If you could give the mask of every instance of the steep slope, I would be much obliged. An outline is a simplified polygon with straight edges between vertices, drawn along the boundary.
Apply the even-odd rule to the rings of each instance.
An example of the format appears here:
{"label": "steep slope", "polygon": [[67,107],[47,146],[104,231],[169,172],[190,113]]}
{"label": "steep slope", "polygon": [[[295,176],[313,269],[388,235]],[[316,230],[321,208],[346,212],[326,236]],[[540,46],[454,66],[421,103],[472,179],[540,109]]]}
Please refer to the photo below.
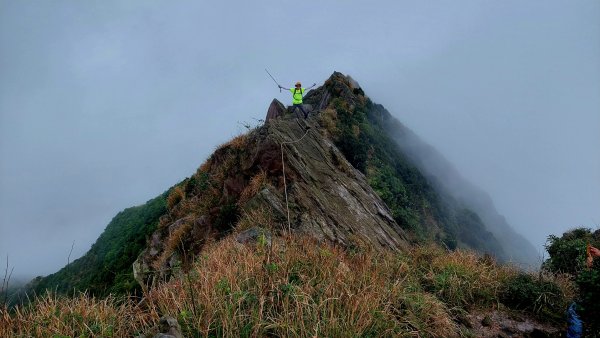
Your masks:
{"label": "steep slope", "polygon": [[69,264],[57,272],[45,277],[38,277],[31,282],[29,288],[42,295],[47,289],[54,290],[60,293],[70,293],[74,290],[81,291],[87,290],[90,294],[97,296],[104,296],[110,294],[125,294],[136,290],[139,286],[134,280],[131,266],[141,251],[145,247],[148,236],[155,230],[159,219],[166,211],[166,198],[169,192],[166,192],[140,206],[128,208],[117,214],[85,255]]}
{"label": "steep slope", "polygon": [[[477,250],[495,253],[497,257],[530,266],[539,266],[538,254],[532,244],[516,232],[497,211],[489,195],[463,178],[451,164],[435,149],[421,140],[418,136],[392,116],[383,106],[371,103],[368,99],[363,108],[372,128],[376,128],[377,132],[394,141],[400,148],[392,152],[396,158],[402,158],[426,177],[427,181],[434,189],[442,200],[442,214],[458,221],[458,228],[450,224],[450,233],[460,241]],[[323,108],[337,95],[342,97],[345,102],[357,102],[364,93],[355,81],[338,73],[334,73],[330,80],[329,89],[320,88],[310,94],[307,101]],[[480,230],[482,222],[486,230],[492,233],[497,242],[489,242],[489,236]],[[452,217],[452,209],[460,211]],[[340,139],[339,143],[348,142]]]}
{"label": "steep slope", "polygon": [[491,253],[501,259],[506,259],[506,254],[495,237],[490,233],[478,215],[466,206],[444,192],[436,189],[401,148],[389,132],[390,124],[394,119],[382,106],[372,102],[354,80],[336,72],[325,83],[322,87],[308,93],[305,101],[316,107],[320,112],[317,118],[318,122],[353,165],[366,175],[371,185],[391,209],[396,221],[416,237],[417,242],[424,242],[432,240],[444,243],[448,248],[465,247],[472,248],[478,251]]}
{"label": "steep slope", "polygon": [[541,261],[538,253],[533,245],[511,227],[503,216],[497,211],[491,198],[487,193],[464,178],[437,150],[420,139],[416,134],[389,115],[387,131],[398,143],[402,149],[418,168],[428,176],[429,181],[433,183],[438,191],[443,191],[445,195],[450,195],[477,213],[490,231],[499,241],[507,255],[508,260],[534,267],[538,267]]}

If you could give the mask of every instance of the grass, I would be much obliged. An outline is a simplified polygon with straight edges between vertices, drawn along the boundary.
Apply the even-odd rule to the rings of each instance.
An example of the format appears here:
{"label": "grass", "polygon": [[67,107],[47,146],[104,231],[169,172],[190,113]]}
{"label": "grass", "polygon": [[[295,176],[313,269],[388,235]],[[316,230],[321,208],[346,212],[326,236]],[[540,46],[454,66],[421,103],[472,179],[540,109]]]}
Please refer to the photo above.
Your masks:
{"label": "grass", "polygon": [[229,147],[230,148],[238,150],[245,150],[243,149],[247,146],[248,140],[248,134],[246,133],[245,133],[237,135],[230,140],[223,144],[217,147],[217,149],[221,149]]}
{"label": "grass", "polygon": [[471,251],[458,250],[448,254],[438,246],[425,246],[416,250],[414,256],[424,268],[421,274],[421,284],[429,291],[433,293],[448,305],[454,307],[463,307],[473,304],[488,305],[497,300],[498,296],[509,276],[516,275],[517,271],[510,267],[498,265],[492,260],[484,258]]}
{"label": "grass", "polygon": [[[75,337],[98,336],[109,337],[132,336],[141,332],[150,332],[163,314],[178,318],[185,336],[194,337],[225,336],[293,336],[297,337],[330,336],[411,336],[444,337],[463,336],[465,331],[455,320],[456,313],[474,308],[495,307],[515,288],[514,281],[518,280],[516,297],[523,289],[535,294],[530,288],[540,276],[518,277],[524,274],[513,268],[496,264],[493,260],[462,250],[450,252],[436,246],[423,246],[406,253],[378,252],[364,246],[346,250],[305,237],[274,237],[272,249],[263,241],[242,246],[231,236],[221,241],[208,244],[184,278],[175,278],[154,288],[145,294],[145,307],[139,307],[132,301],[110,297],[100,300],[84,294],[69,298],[55,296],[50,293],[36,298],[31,306],[15,308],[10,314],[6,309],[0,313],[0,337],[51,337],[57,335]],[[565,304],[573,286],[567,281],[553,282],[551,277],[545,276],[543,292],[553,291],[552,303]],[[516,309],[533,314],[540,307],[520,308]],[[255,220],[263,215],[247,215]],[[544,298],[533,294],[532,299]],[[553,307],[544,307],[545,313]]]}
{"label": "grass", "polygon": [[136,306],[134,302],[125,298],[119,299],[110,296],[103,299],[94,298],[87,294],[81,294],[72,298],[60,296],[49,292],[43,296],[36,297],[31,305],[23,307],[18,307],[9,313],[8,309],[0,310],[0,337],[122,337],[135,335],[158,320],[157,314],[143,311]]}
{"label": "grass", "polygon": [[274,229],[276,223],[273,217],[272,211],[264,208],[253,208],[255,209],[243,210],[240,218],[234,231],[236,233],[255,227],[265,229],[270,231]]}
{"label": "grass", "polygon": [[167,199],[167,207],[168,209],[172,209],[178,204],[185,198],[185,192],[182,186],[176,186],[168,196]]}
{"label": "grass", "polygon": [[241,193],[240,197],[237,204],[241,206],[242,205],[253,197],[258,193],[265,183],[267,179],[267,175],[264,170],[260,170],[256,175],[251,178],[248,185],[244,189]]}

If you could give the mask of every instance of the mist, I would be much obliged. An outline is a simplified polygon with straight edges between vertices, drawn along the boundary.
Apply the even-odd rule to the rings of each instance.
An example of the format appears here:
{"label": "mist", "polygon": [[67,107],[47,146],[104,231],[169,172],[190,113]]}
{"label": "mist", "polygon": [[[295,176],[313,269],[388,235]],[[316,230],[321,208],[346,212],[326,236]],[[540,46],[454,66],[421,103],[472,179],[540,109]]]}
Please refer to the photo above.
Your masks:
{"label": "mist", "polygon": [[463,177],[489,194],[499,214],[542,253],[546,237],[577,226],[598,227],[600,214],[600,2],[596,1],[466,1],[417,3],[406,1],[349,4],[343,1],[327,1],[314,5],[289,1],[215,3],[184,1],[30,2],[3,0],[0,4],[0,259],[7,256],[17,278],[49,274],[85,253],[117,212],[155,197],[193,172],[217,146],[245,129],[242,124],[263,118],[273,97],[289,104],[289,95],[280,92],[263,69],[267,67],[284,87],[298,81],[321,84],[334,70],[353,76],[372,100],[385,106],[394,116],[442,154]]}

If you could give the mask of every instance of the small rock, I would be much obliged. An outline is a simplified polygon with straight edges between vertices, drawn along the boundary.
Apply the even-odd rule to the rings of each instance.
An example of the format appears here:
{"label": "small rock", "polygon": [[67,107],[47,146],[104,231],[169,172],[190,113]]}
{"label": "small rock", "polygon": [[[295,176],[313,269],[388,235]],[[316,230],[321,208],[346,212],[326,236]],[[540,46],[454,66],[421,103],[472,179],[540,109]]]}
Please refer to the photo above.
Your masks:
{"label": "small rock", "polygon": [[153,338],[183,338],[183,335],[181,333],[181,328],[179,324],[175,318],[171,317],[161,317],[159,321],[159,329],[161,333],[156,334]]}
{"label": "small rock", "polygon": [[245,244],[251,242],[257,242],[261,236],[264,236],[264,240],[265,240],[267,245],[271,245],[271,234],[266,230],[256,227],[254,227],[247,230],[240,232],[236,237],[236,241],[242,244]]}

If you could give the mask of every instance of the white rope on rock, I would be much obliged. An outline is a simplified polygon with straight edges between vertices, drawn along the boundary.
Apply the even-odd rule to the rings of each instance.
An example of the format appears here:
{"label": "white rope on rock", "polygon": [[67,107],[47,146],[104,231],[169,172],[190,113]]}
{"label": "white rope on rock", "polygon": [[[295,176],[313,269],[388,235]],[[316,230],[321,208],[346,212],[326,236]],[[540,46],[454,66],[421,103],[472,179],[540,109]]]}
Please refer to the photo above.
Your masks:
{"label": "white rope on rock", "polygon": [[280,145],[281,149],[282,163],[282,168],[284,183],[284,187],[286,206],[287,215],[288,229],[288,234],[291,235],[291,226],[290,217],[289,206],[287,188],[286,178],[285,171],[284,150],[284,145],[287,144],[292,144],[300,142],[308,133],[310,129],[306,129],[306,130],[303,136],[298,139],[293,141],[283,142]]}

